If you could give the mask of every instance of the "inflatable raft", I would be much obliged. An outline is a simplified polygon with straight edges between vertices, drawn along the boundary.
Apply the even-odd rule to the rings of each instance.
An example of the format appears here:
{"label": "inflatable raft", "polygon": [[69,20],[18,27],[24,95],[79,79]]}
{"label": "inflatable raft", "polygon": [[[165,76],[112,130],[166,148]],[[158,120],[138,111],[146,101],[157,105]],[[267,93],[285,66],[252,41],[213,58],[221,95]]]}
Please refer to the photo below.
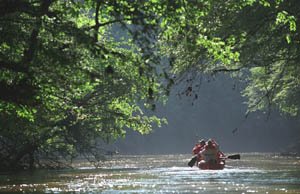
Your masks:
{"label": "inflatable raft", "polygon": [[224,159],[220,159],[220,160],[208,162],[205,162],[204,160],[200,160],[202,161],[198,162],[197,166],[201,169],[204,170],[220,170],[224,169],[225,165],[225,161]]}
{"label": "inflatable raft", "polygon": [[194,165],[198,167],[199,169],[206,170],[220,170],[224,169],[225,165],[225,160],[228,159],[234,159],[232,160],[240,159],[240,154],[236,154],[234,155],[230,155],[225,157],[221,157],[218,159],[214,161],[211,161],[207,162],[203,160],[199,159],[201,160],[199,161],[198,155],[193,156],[191,160],[188,162],[188,166],[193,167]]}

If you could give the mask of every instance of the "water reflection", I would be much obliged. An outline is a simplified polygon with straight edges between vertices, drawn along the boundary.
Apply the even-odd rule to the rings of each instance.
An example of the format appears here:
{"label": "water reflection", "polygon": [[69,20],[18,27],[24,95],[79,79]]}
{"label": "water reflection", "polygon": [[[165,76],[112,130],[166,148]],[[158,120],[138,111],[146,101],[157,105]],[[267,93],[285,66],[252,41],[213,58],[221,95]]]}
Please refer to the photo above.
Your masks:
{"label": "water reflection", "polygon": [[25,173],[16,175],[12,174],[1,175],[0,192],[7,193],[95,193],[195,193],[273,193],[277,194],[282,193],[300,193],[300,175],[299,158],[293,158],[274,156],[274,154],[261,154],[254,153],[250,154],[242,154],[242,161],[227,161],[227,167],[223,170],[200,170],[196,167],[192,168],[186,167],[189,160],[190,155],[166,155],[144,156],[118,156],[113,158],[105,163],[102,168],[96,169],[84,163],[77,163],[77,170],[45,171],[40,170],[31,174]]}

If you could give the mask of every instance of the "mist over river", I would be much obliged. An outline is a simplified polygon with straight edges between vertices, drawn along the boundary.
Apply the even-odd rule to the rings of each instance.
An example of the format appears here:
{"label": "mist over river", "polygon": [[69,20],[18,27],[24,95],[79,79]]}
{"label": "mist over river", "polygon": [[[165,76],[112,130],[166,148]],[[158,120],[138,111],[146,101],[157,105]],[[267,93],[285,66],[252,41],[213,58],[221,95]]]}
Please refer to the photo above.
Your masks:
{"label": "mist over river", "polygon": [[13,172],[3,173],[0,176],[0,193],[219,193],[236,193],[240,194],[245,193],[264,193],[275,194],[286,193],[290,194],[300,193],[300,158],[283,156],[273,153],[241,153],[241,160],[227,160],[225,170],[200,170],[196,167],[190,168],[187,164],[192,155],[121,155],[113,156],[103,163],[101,167],[96,168],[85,162],[77,162],[74,169],[56,170],[37,170],[30,172],[29,171],[18,173]]}

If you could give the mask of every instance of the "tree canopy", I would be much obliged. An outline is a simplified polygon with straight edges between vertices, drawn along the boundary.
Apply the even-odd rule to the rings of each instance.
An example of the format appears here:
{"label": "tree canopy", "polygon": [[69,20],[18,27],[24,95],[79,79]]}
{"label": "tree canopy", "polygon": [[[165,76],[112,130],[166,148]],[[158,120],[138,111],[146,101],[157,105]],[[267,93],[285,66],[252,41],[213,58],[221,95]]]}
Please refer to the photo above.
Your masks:
{"label": "tree canopy", "polygon": [[[101,149],[98,145],[100,140],[108,141],[123,136],[126,129],[132,129],[144,134],[149,132],[154,124],[161,125],[162,120],[154,116],[144,114],[143,110],[148,107],[153,108],[160,95],[158,79],[154,63],[160,60],[153,46],[154,41],[158,31],[154,24],[158,21],[152,11],[151,1],[135,1],[131,3],[124,1],[78,1],[68,0],[64,1],[48,0],[2,0],[0,4],[0,29],[1,33],[0,42],[0,118],[1,122],[0,131],[0,158],[1,168],[33,167],[40,164],[52,166],[63,159],[70,160],[80,154],[86,155],[91,161],[96,162],[101,159]],[[48,162],[40,163],[41,159]]]}
{"label": "tree canopy", "polygon": [[239,1],[233,0],[221,1],[217,0],[207,1],[196,0],[194,1],[182,1],[176,12],[180,13],[175,17],[166,19],[161,23],[166,29],[163,34],[161,43],[163,52],[173,59],[174,71],[180,73],[192,70],[214,74],[220,72],[228,73],[239,78],[246,83],[246,87],[242,94],[248,99],[247,103],[249,112],[259,110],[267,111],[272,107],[277,107],[282,113],[286,113],[293,116],[299,115],[300,111],[300,75],[299,62],[300,52],[299,1],[293,0],[289,1],[281,0],[251,0]]}
{"label": "tree canopy", "polygon": [[[84,154],[93,162],[98,162],[101,158],[100,140],[108,141],[125,135],[125,129],[132,129],[147,134],[155,123],[159,125],[165,120],[143,112],[146,108],[155,109],[156,101],[164,99],[175,80],[169,74],[179,74],[189,71],[212,73],[225,72],[246,81],[247,86],[242,94],[246,97],[249,111],[266,110],[273,105],[283,112],[295,116],[299,115],[300,102],[299,29],[300,8],[298,0],[246,0],[242,1],[230,0],[176,0],[172,1],[162,0],[83,0],[0,0],[0,131],[0,163],[2,169],[22,167],[31,168],[37,165],[52,165],[64,159],[71,160],[79,154]],[[169,62],[169,66],[165,64],[165,60]],[[187,89],[192,92],[192,86]]]}

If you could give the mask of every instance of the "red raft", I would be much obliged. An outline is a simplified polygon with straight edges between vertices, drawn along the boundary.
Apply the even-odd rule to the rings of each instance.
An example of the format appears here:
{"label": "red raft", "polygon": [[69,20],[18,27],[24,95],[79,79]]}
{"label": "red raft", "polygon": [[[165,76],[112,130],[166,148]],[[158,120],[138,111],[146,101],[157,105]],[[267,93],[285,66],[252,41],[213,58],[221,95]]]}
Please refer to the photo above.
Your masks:
{"label": "red raft", "polygon": [[199,161],[197,165],[200,169],[205,170],[220,170],[224,169],[225,165],[225,161],[224,159],[220,159],[220,160],[210,162],[206,162],[202,160],[200,162]]}
{"label": "red raft", "polygon": [[234,159],[232,160],[240,159],[240,154],[236,154],[234,155],[230,155],[226,157],[221,157],[216,160],[211,160],[213,161],[206,162],[203,160],[201,160],[199,161],[198,155],[193,156],[193,158],[188,162],[188,166],[193,167],[194,165],[198,166],[199,169],[208,170],[220,170],[224,169],[225,165],[225,160],[228,159]]}

